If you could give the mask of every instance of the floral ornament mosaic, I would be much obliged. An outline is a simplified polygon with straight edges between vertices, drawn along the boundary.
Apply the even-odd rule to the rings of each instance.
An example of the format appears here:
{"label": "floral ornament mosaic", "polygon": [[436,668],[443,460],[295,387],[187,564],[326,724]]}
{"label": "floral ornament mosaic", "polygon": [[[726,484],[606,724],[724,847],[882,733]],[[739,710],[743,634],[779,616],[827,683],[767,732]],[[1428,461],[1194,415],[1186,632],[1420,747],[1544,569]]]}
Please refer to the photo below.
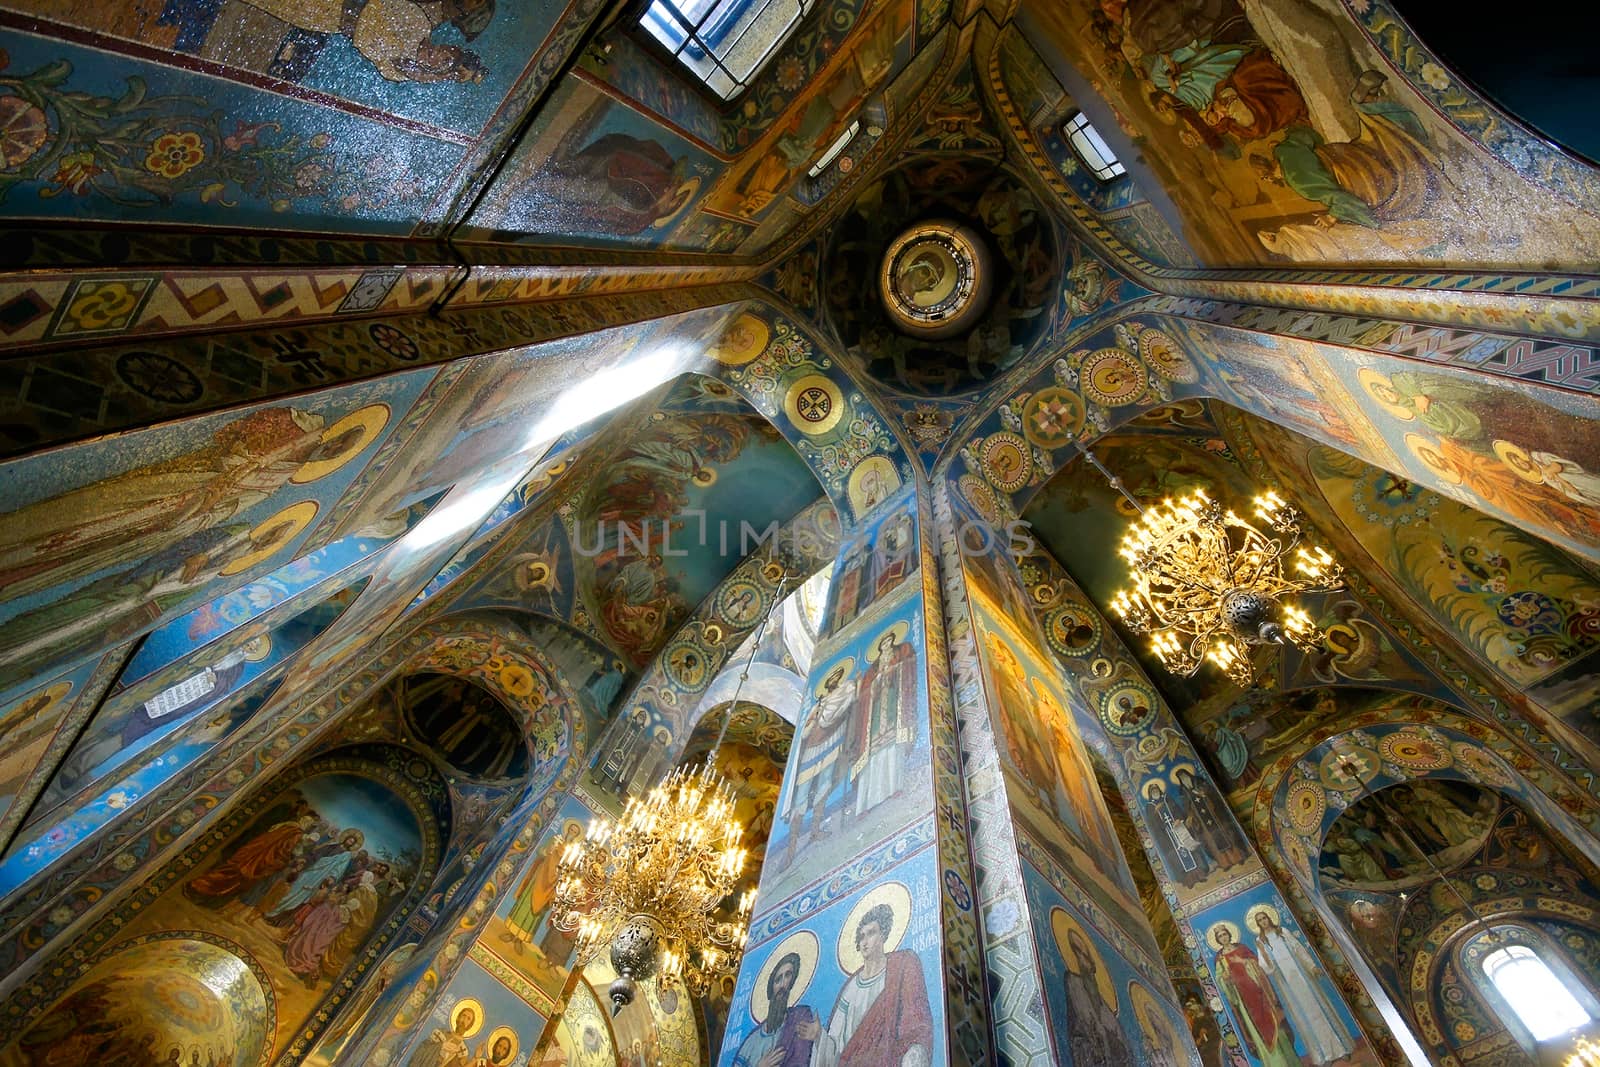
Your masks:
{"label": "floral ornament mosaic", "polygon": [[[274,211],[287,212],[296,200],[312,198],[351,211],[395,198],[412,199],[420,189],[420,177],[401,181],[388,166],[357,165],[328,132],[285,134],[279,122],[251,123],[232,117],[198,96],[152,95],[143,77],[128,76],[123,93],[114,99],[66,87],[75,66],[63,58],[28,71],[0,74],[0,197],[22,181],[41,181],[40,198],[93,197],[132,207],[163,207],[185,194],[197,194],[202,203],[225,208],[236,207],[240,196],[268,203]],[[417,189],[397,189],[410,181]]]}
{"label": "floral ornament mosaic", "polygon": [[1030,486],[1041,485],[1057,472],[1055,454],[1078,437],[1106,432],[1116,423],[1112,411],[1132,405],[1151,406],[1172,401],[1175,386],[1191,386],[1200,380],[1199,370],[1169,333],[1132,321],[1117,324],[1112,332],[1113,345],[1075,350],[1053,362],[1050,384],[1012,397],[998,411],[1001,430],[973,441],[960,451],[969,471],[980,474],[991,488],[1007,497]]}

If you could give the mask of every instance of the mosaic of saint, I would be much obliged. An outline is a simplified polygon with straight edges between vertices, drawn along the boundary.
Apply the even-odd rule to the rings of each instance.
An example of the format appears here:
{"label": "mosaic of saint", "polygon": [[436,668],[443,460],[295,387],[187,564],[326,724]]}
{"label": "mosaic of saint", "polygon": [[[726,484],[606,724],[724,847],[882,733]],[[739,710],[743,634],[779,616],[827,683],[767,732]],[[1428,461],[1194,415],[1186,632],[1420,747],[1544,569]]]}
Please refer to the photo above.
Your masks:
{"label": "mosaic of saint", "polygon": [[[1449,73],[1431,61],[1421,65],[1421,86],[1413,85],[1383,57],[1349,9],[1321,0],[1264,3],[1259,0],[1076,0],[1028,7],[1026,25],[1042,49],[1058,50],[1100,94],[1128,139],[1145,146],[1141,160],[1178,206],[1189,243],[1212,264],[1415,262],[1518,264],[1536,268],[1543,260],[1600,252],[1589,216],[1477,148],[1422,93],[1462,92]],[[1502,214],[1493,234],[1468,222],[1489,202]],[[1482,124],[1485,118],[1465,116],[1460,121]]]}
{"label": "mosaic of saint", "polygon": [[768,421],[753,413],[723,385],[692,377],[674,388],[645,430],[612,460],[580,506],[576,543],[580,586],[612,644],[632,662],[642,666],[683,619],[751,547],[738,548],[744,525],[760,533],[772,521],[785,522],[821,493],[814,476]]}
{"label": "mosaic of saint", "polygon": [[1233,922],[1221,921],[1207,929],[1207,942],[1215,953],[1214,976],[1253,1059],[1265,1067],[1298,1067],[1310,1063],[1320,1067],[1350,1060],[1357,1048],[1356,1039],[1337,1006],[1337,995],[1328,983],[1323,968],[1298,933],[1283,928],[1273,905],[1258,905],[1246,914],[1251,933],[1247,939]]}
{"label": "mosaic of saint", "polygon": [[973,601],[999,745],[1005,764],[1013,809],[1023,825],[1067,862],[1099,873],[1110,892],[1120,899],[1136,895],[1120,851],[1114,827],[1098,788],[1089,756],[1056,675],[1038,650],[998,614],[994,606],[975,589]]}
{"label": "mosaic of saint", "polygon": [[810,705],[802,710],[763,866],[761,896],[757,905],[778,903],[803,880],[871,844],[909,817],[915,799],[928,791],[929,737],[923,721],[924,681],[918,653],[920,600],[911,597],[890,615],[862,628],[825,660],[812,667]]}
{"label": "mosaic of saint", "polygon": [[843,1067],[884,1064],[899,1067],[930,1067],[942,1052],[938,1004],[930,998],[929,955],[916,931],[922,924],[913,908],[913,889],[900,881],[888,880],[831,906],[800,929],[754,951],[742,973],[721,1061],[747,1067]]}
{"label": "mosaic of saint", "polygon": [[1337,887],[1402,889],[1434,880],[1438,870],[1450,870],[1480,849],[1499,814],[1500,804],[1495,794],[1460,781],[1433,779],[1394,786],[1359,800],[1339,816],[1326,835],[1319,866],[1323,884]]}
{"label": "mosaic of saint", "polygon": [[529,765],[528,750],[520,729],[508,711],[493,696],[473,684],[443,675],[423,675],[406,679],[399,696],[419,741],[439,754],[454,768],[475,778],[492,779],[518,778],[526,773]]}
{"label": "mosaic of saint", "polygon": [[417,813],[385,784],[361,774],[339,772],[312,775],[275,794],[249,822],[180,882],[139,914],[129,930],[211,930],[239,946],[267,977],[277,1008],[276,1048],[307,1020],[311,1011],[369,941],[418,875],[422,846]]}

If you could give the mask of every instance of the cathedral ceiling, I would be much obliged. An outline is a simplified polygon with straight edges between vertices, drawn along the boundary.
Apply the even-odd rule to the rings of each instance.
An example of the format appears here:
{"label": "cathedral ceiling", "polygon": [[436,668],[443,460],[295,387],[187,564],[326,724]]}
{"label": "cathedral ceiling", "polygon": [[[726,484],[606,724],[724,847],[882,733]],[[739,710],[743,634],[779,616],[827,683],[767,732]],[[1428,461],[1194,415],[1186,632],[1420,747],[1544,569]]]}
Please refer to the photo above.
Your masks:
{"label": "cathedral ceiling", "polygon": [[[1145,505],[1201,487],[1240,508],[1269,486],[1304,513],[1318,543],[1326,545],[1355,574],[1345,591],[1307,598],[1314,615],[1335,634],[1328,649],[1309,657],[1289,650],[1264,652],[1257,665],[1263,690],[1242,693],[1211,670],[1189,679],[1175,678],[1144,652],[1144,642],[1122,630],[1124,639],[1223,772],[1221,780],[1247,786],[1262,756],[1284,745],[1285,736],[1333,713],[1310,693],[1286,706],[1277,692],[1324,687],[1379,685],[1462,704],[1444,677],[1424,662],[1428,643],[1412,630],[1420,626],[1439,646],[1469,651],[1473,670],[1483,670],[1551,715],[1554,728],[1595,740],[1581,693],[1592,693],[1600,670],[1600,647],[1591,618],[1600,587],[1586,564],[1500,521],[1416,484],[1240,412],[1188,400],[1153,410],[1097,441],[1093,451]],[[1107,605],[1126,577],[1115,550],[1133,510],[1089,465],[1079,460],[1063,469],[1034,497],[1023,514],[1040,540],[1098,605]]]}
{"label": "cathedral ceiling", "polygon": [[582,45],[590,28],[611,17],[604,4],[587,0],[567,7],[466,0],[428,26],[386,23],[381,6],[345,26],[273,4],[172,4],[155,17],[139,2],[49,4],[15,0],[0,17],[19,31],[8,41],[5,97],[8,215],[53,219],[162,222],[393,236],[438,236],[464,225],[460,238],[598,247],[756,253],[799,221],[825,192],[804,179],[809,162],[863,109],[877,108],[880,135],[886,106],[903,108],[920,86],[899,80],[946,21],[946,5],[912,0],[829,0],[789,39],[733,108],[713,103],[623,20]]}
{"label": "cathedral ceiling", "polygon": [[1275,3],[1132,0],[1025,3],[1018,23],[1058,81],[1108,137],[1148,192],[1170,200],[1173,226],[1205,265],[1416,263],[1536,268],[1553,259],[1595,257],[1593,216],[1600,191],[1585,166],[1483,109],[1414,37],[1384,0],[1351,8],[1309,0]]}
{"label": "cathedral ceiling", "polygon": [[[339,717],[407,672],[445,672],[483,687],[515,715],[478,725],[535,739],[504,767],[420,707],[386,719],[455,753],[458,774],[494,782],[514,762],[550,799],[527,817],[508,862],[620,799],[624,782],[601,775],[612,748],[655,770],[703,750],[709,715],[730,700],[727,664],[792,577],[820,570],[893,493],[932,470],[996,524],[1021,512],[1094,601],[1105,602],[1119,502],[1073,463],[1072,439],[1089,436],[1140,496],[1202,481],[1245,497],[1264,479],[1293,487],[1361,579],[1313,606],[1343,644],[1263,665],[1287,700],[1161,681],[1234,803],[1286,827],[1305,788],[1282,758],[1348,720],[1411,746],[1401,718],[1475,737],[1483,724],[1446,707],[1469,703],[1526,746],[1600,746],[1583,705],[1599,669],[1593,568],[1510,524],[1592,557],[1594,480],[1592,309],[1572,315],[1592,281],[1376,274],[1373,266],[1526,269],[1595,261],[1599,189],[1591,174],[1486,108],[1421,48],[1382,0],[1089,0],[951,6],[947,0],[824,0],[734,107],[714,105],[597,0],[560,6],[456,0],[435,24],[384,52],[350,29],[295,25],[302,4],[0,0],[0,206],[14,225],[76,224],[11,244],[0,284],[0,339],[29,347],[0,377],[0,443],[14,455],[0,535],[0,841],[22,828],[0,869],[4,969],[14,974],[207,813],[250,795],[258,778],[377,720]],[[907,223],[948,218],[979,233],[996,264],[987,314],[956,337],[908,343],[873,303],[883,249]],[[768,803],[803,682],[781,657],[757,663],[726,749]],[[533,939],[520,903],[488,891],[473,904],[489,932],[465,964],[534,991],[490,1007],[537,1034],[530,1004],[555,1005],[564,976],[510,946]],[[1081,107],[1128,161],[1128,181],[1098,183],[1062,139],[1061,123]],[[721,520],[806,534],[780,563],[718,547]],[[139,709],[203,667],[223,678],[212,699],[181,704],[161,734]],[[1046,633],[1063,662],[1112,624],[1052,601]],[[1160,694],[1142,682],[1100,710],[1109,730],[1148,715]],[[597,1003],[573,1001],[567,1051],[610,1033]],[[828,171],[806,174],[819,152],[857,118],[862,127]],[[1355,316],[1487,323],[1494,337]],[[472,897],[471,857],[449,855],[449,891]],[[602,402],[578,415],[557,396],[599,382]],[[454,961],[475,937],[463,926],[427,949]],[[1316,839],[1270,846],[1314,871]],[[1287,265],[1363,268],[1315,280],[1282,274]],[[1040,564],[1024,594],[1038,605],[1054,577]],[[1449,755],[1486,782],[1504,765]],[[1292,426],[1253,425],[1223,404]],[[1429,286],[1478,290],[1448,302]]]}

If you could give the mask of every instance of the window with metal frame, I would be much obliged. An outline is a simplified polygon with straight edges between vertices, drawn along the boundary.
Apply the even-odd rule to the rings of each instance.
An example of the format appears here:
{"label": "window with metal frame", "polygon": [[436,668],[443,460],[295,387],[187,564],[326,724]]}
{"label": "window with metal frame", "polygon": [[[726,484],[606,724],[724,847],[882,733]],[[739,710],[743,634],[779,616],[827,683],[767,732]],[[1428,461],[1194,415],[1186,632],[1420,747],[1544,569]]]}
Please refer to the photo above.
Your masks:
{"label": "window with metal frame", "polygon": [[794,30],[815,0],[651,0],[639,24],[723,100],[730,100],[748,87],[756,74]]}
{"label": "window with metal frame", "polygon": [[1126,169],[1103,138],[1082,112],[1077,112],[1063,125],[1063,133],[1074,151],[1090,172],[1103,182],[1127,173]]}
{"label": "window with metal frame", "polygon": [[808,177],[814,179],[820,176],[842,153],[854,138],[861,126],[860,120],[856,119],[835,139],[808,170]]}
{"label": "window with metal frame", "polygon": [[1591,1016],[1561,979],[1531,946],[1512,944],[1487,953],[1482,960],[1483,971],[1535,1040],[1542,1042],[1569,1032],[1590,1022]]}

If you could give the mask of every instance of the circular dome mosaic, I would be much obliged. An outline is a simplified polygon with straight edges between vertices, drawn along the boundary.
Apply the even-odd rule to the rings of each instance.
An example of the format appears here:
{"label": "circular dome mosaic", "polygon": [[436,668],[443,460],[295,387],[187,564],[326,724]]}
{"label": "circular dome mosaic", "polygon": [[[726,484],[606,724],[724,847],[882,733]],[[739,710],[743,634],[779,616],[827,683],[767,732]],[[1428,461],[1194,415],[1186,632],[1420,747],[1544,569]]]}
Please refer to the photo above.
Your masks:
{"label": "circular dome mosaic", "polygon": [[901,331],[915,337],[933,339],[950,336],[972,328],[987,307],[992,276],[987,246],[979,235],[969,227],[943,220],[914,224],[893,241],[885,253],[879,279],[880,296],[891,321]]}
{"label": "circular dome mosaic", "polygon": [[899,392],[934,398],[971,393],[1013,366],[1049,330],[1061,280],[1058,246],[1045,209],[1019,181],[993,162],[971,158],[931,157],[914,161],[867,185],[830,232],[822,270],[828,314],[847,350],[867,374]]}

